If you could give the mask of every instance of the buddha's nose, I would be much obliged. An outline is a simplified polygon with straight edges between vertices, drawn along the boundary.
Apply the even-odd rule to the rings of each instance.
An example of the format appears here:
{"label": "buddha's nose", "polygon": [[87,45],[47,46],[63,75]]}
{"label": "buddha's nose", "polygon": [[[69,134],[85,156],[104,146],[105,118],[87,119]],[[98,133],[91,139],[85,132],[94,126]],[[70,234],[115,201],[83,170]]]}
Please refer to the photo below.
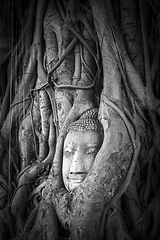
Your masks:
{"label": "buddha's nose", "polygon": [[84,173],[85,171],[84,160],[84,156],[82,152],[77,150],[78,151],[75,151],[72,161],[70,169],[70,174]]}

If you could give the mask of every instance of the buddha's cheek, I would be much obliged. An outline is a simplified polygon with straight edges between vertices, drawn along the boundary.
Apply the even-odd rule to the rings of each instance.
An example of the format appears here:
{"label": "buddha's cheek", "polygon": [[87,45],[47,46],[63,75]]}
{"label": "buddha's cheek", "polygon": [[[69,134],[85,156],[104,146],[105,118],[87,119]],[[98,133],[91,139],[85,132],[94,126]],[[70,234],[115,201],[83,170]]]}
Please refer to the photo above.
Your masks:
{"label": "buddha's cheek", "polygon": [[94,162],[95,157],[92,155],[85,157],[84,162],[84,168],[85,168],[87,173],[88,173],[92,166]]}
{"label": "buddha's cheek", "polygon": [[63,158],[62,171],[63,183],[64,181],[65,187],[67,185],[69,180],[68,179],[70,171],[71,161],[69,159],[65,158]]}

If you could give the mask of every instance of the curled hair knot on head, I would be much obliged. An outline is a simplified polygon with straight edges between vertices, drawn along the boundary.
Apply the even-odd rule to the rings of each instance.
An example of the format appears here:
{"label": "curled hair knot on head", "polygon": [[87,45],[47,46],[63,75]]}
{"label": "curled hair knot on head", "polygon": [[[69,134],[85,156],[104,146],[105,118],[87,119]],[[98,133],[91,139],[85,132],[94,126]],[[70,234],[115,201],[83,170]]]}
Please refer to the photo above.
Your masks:
{"label": "curled hair knot on head", "polygon": [[103,128],[101,123],[100,122],[98,118],[98,108],[92,108],[83,113],[80,118],[76,121],[71,123],[68,128],[67,131],[67,133],[71,131],[86,131],[91,130],[98,131],[98,132],[103,134]]}

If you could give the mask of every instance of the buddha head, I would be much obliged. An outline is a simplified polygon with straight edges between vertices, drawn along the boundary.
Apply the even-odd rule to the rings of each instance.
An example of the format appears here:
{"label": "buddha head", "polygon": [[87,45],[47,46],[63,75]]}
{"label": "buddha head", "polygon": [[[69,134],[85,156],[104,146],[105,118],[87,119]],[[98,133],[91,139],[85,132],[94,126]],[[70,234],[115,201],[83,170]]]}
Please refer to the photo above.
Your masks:
{"label": "buddha head", "polygon": [[71,124],[68,129],[66,137],[64,142],[63,155],[62,173],[64,184],[67,190],[71,191],[78,187],[83,181],[86,177],[92,166],[96,155],[101,146],[103,139],[103,133],[102,126],[98,118],[98,109],[94,108],[87,111],[76,121]]}

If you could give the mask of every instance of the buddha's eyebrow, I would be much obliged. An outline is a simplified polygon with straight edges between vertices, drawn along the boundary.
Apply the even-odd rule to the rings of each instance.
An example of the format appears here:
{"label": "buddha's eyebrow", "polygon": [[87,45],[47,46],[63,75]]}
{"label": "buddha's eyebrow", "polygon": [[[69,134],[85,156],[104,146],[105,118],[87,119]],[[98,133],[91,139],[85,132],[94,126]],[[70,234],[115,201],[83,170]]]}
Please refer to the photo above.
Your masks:
{"label": "buddha's eyebrow", "polygon": [[75,147],[71,144],[67,145],[66,145],[64,149],[65,150],[67,148],[73,149]]}
{"label": "buddha's eyebrow", "polygon": [[96,147],[100,144],[98,142],[94,142],[93,143],[89,143],[88,142],[87,147]]}

